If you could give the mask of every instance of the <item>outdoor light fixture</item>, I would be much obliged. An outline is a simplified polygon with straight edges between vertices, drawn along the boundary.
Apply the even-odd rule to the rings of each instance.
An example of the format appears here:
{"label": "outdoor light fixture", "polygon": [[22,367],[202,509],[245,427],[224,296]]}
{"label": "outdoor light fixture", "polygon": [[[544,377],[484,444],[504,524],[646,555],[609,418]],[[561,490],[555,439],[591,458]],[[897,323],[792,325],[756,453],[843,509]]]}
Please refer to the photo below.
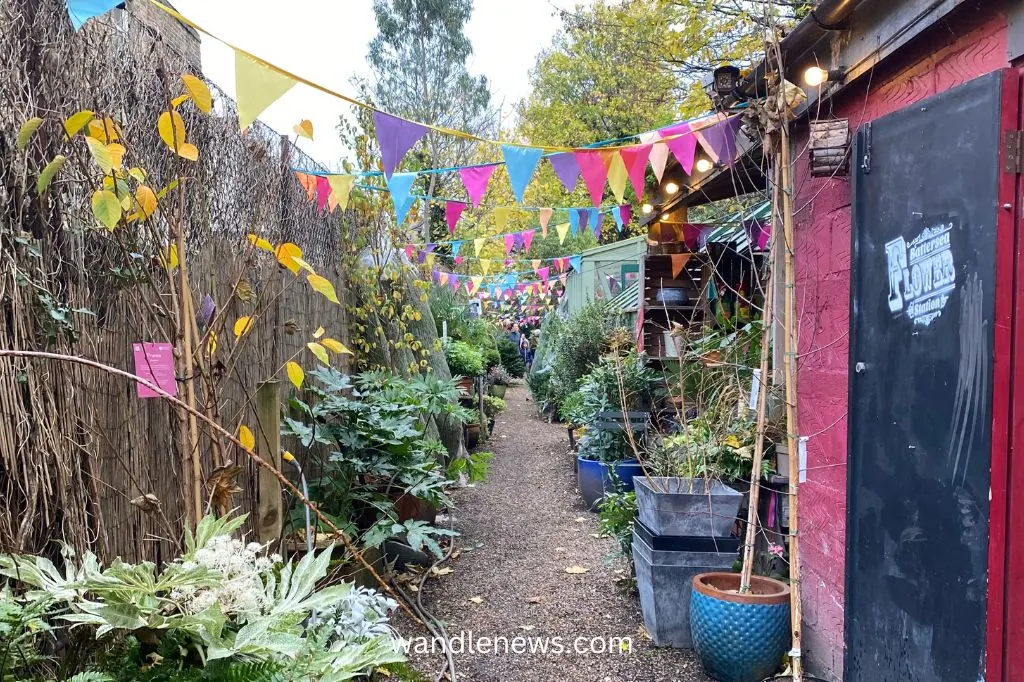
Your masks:
{"label": "outdoor light fixture", "polygon": [[669,181],[664,187],[666,194],[671,195],[676,194],[679,190],[679,186],[677,183]]}
{"label": "outdoor light fixture", "polygon": [[654,209],[652,205],[648,203],[644,203],[641,209],[642,211],[645,215],[652,213]]}
{"label": "outdoor light fixture", "polygon": [[670,218],[670,214],[668,213],[663,213],[661,217],[661,221],[666,222],[668,222]]}
{"label": "outdoor light fixture", "polygon": [[726,96],[732,93],[739,81],[740,73],[740,69],[732,65],[723,65],[713,71],[714,90],[721,96]]}
{"label": "outdoor light fixture", "polygon": [[696,161],[695,167],[697,171],[701,173],[705,173],[709,171],[713,168],[713,164],[710,160],[705,158],[702,158]]}
{"label": "outdoor light fixture", "polygon": [[844,75],[843,69],[826,70],[816,66],[812,66],[805,71],[803,77],[806,84],[812,87],[816,87],[828,82],[842,82]]}

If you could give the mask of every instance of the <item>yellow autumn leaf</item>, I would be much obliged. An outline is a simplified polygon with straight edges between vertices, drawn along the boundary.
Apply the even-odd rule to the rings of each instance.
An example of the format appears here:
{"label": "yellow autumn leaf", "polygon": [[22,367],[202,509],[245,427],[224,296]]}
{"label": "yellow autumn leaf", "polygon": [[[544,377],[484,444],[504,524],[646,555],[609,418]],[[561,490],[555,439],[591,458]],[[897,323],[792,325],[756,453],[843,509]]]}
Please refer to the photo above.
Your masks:
{"label": "yellow autumn leaf", "polygon": [[113,168],[117,169],[121,168],[126,150],[124,146],[118,143],[111,143],[106,146],[108,152],[110,155]]}
{"label": "yellow autumn leaf", "polygon": [[278,246],[275,251],[276,258],[280,264],[287,268],[294,274],[298,274],[301,266],[295,261],[295,257],[301,259],[302,255],[301,249],[296,245],[287,241]]}
{"label": "yellow autumn leaf", "polygon": [[87,146],[93,159],[103,172],[105,174],[110,173],[113,168],[113,159],[106,145],[98,139],[91,137],[86,137]]}
{"label": "yellow autumn leaf", "polygon": [[270,242],[253,234],[248,234],[247,237],[248,241],[256,247],[265,251],[272,253],[274,252],[274,248]]}
{"label": "yellow autumn leaf", "polygon": [[121,136],[122,131],[115,121],[109,117],[105,117],[103,120],[103,125],[106,142],[111,143],[117,141]]}
{"label": "yellow autumn leaf", "polygon": [[323,326],[319,326],[315,331],[313,334],[313,338],[315,339],[319,339],[323,336],[325,332],[325,328]]}
{"label": "yellow autumn leaf", "polygon": [[304,379],[304,371],[300,365],[293,361],[288,361],[286,364],[286,371],[289,379],[296,389],[301,389]]}
{"label": "yellow autumn leaf", "polygon": [[66,160],[65,156],[58,155],[47,164],[41,172],[37,179],[36,189],[39,194],[45,191],[49,186],[56,175],[62,168]]}
{"label": "yellow autumn leaf", "polygon": [[177,97],[176,97],[171,100],[171,104],[175,109],[183,103],[189,100],[190,96],[187,94],[183,94]]}
{"label": "yellow autumn leaf", "polygon": [[95,217],[105,226],[110,230],[114,229],[120,220],[122,215],[122,208],[120,202],[115,194],[109,190],[97,190],[92,196],[91,203],[92,211]]}
{"label": "yellow autumn leaf", "polygon": [[325,365],[330,365],[329,357],[325,348],[318,343],[311,342],[306,344],[308,349]]}
{"label": "yellow autumn leaf", "polygon": [[198,160],[199,156],[199,149],[194,145],[190,143],[182,143],[178,149],[178,153],[181,157],[194,162]]}
{"label": "yellow autumn leaf", "polygon": [[238,439],[246,450],[253,450],[255,446],[255,439],[253,434],[249,428],[244,425],[240,425],[238,432]]}
{"label": "yellow autumn leaf", "polygon": [[234,334],[237,338],[249,332],[252,327],[252,320],[251,316],[241,316],[235,323],[233,328]]}
{"label": "yellow autumn leaf", "polygon": [[104,121],[98,119],[94,119],[89,121],[86,127],[86,135],[105,143],[109,142],[106,127]]}
{"label": "yellow autumn leaf", "polygon": [[162,252],[160,257],[163,265],[166,270],[171,271],[178,267],[179,262],[178,258],[177,249],[175,244],[171,244],[164,252]]}
{"label": "yellow autumn leaf", "polygon": [[314,274],[310,274],[307,279],[312,288],[326,297],[327,299],[336,304],[340,303],[332,283],[324,277]]}
{"label": "yellow autumn leaf", "polygon": [[296,256],[291,258],[300,268],[305,270],[310,273],[315,274],[315,271],[310,264],[300,257]]}
{"label": "yellow autumn leaf", "polygon": [[146,180],[146,175],[145,171],[141,168],[137,167],[133,167],[128,170],[128,174],[138,182],[143,184]]}
{"label": "yellow autumn leaf", "polygon": [[37,117],[29,119],[22,124],[17,136],[17,148],[22,151],[27,145],[29,141],[40,125],[44,122],[42,118]]}
{"label": "yellow autumn leaf", "polygon": [[299,124],[295,125],[293,129],[297,135],[313,140],[313,124],[308,120],[302,120]]}
{"label": "yellow autumn leaf", "polygon": [[185,127],[184,122],[180,114],[176,111],[170,111],[168,112],[163,112],[158,119],[158,131],[161,138],[170,149],[175,150],[181,147],[185,142]]}
{"label": "yellow autumn leaf", "polygon": [[140,185],[136,191],[135,198],[138,204],[140,212],[144,218],[148,218],[154,214],[157,208],[158,202],[154,191],[149,187],[145,185]]}
{"label": "yellow autumn leaf", "polygon": [[207,344],[207,354],[212,356],[215,352],[218,346],[217,341],[217,337],[216,333],[211,330],[208,337]]}
{"label": "yellow autumn leaf", "polygon": [[339,354],[344,354],[355,355],[344,344],[332,338],[325,338],[320,340],[321,344],[333,352]]}
{"label": "yellow autumn leaf", "polygon": [[65,130],[69,138],[75,135],[95,117],[94,111],[86,110],[81,110],[65,120],[64,125]]}
{"label": "yellow autumn leaf", "polygon": [[209,113],[212,109],[212,97],[209,89],[205,82],[196,76],[189,74],[183,74],[182,78],[185,88],[199,110],[204,113]]}

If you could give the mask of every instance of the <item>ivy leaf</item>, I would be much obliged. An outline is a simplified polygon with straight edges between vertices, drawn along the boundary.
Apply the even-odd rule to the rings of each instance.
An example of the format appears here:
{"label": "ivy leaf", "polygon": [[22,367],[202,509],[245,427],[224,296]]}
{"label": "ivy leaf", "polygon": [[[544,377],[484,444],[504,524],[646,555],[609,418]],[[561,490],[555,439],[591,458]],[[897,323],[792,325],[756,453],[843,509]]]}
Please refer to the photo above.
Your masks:
{"label": "ivy leaf", "polygon": [[110,230],[114,229],[120,220],[122,215],[122,210],[120,202],[115,194],[109,190],[97,190],[92,196],[91,205],[94,216],[105,226]]}
{"label": "ivy leaf", "polygon": [[324,346],[333,352],[339,354],[344,354],[355,355],[344,344],[332,338],[325,338],[319,341]]}
{"label": "ivy leaf", "polygon": [[190,74],[183,74],[182,78],[185,88],[199,110],[204,113],[210,113],[212,109],[212,97],[209,89],[205,82],[199,78]]}
{"label": "ivy leaf", "polygon": [[87,110],[81,110],[65,120],[64,125],[65,130],[69,138],[73,137],[77,133],[92,120],[95,116],[94,112]]}
{"label": "ivy leaf", "polygon": [[304,379],[305,373],[301,366],[297,363],[293,361],[288,361],[286,365],[286,371],[289,379],[296,389],[301,389]]}
{"label": "ivy leaf", "polygon": [[270,253],[274,253],[274,248],[270,242],[253,234],[248,234],[247,237],[248,241],[255,246],[255,247]]}
{"label": "ivy leaf", "polygon": [[252,320],[251,316],[243,316],[238,318],[233,326],[234,335],[238,338],[250,331],[252,327]]}
{"label": "ivy leaf", "polygon": [[20,128],[17,137],[17,148],[21,150],[25,149],[32,136],[43,122],[42,118],[35,117],[24,122]]}
{"label": "ivy leaf", "polygon": [[299,124],[295,125],[293,129],[297,135],[308,139],[313,140],[313,125],[311,121],[307,120],[302,120]]}
{"label": "ivy leaf", "polygon": [[238,440],[242,443],[244,448],[251,451],[255,448],[255,439],[253,434],[249,428],[244,425],[240,425],[238,432]]}
{"label": "ivy leaf", "polygon": [[190,143],[182,143],[178,148],[178,153],[181,157],[193,162],[198,161],[199,155],[199,149],[194,145]]}
{"label": "ivy leaf", "polygon": [[310,274],[307,279],[312,288],[326,297],[330,301],[336,304],[340,303],[332,283],[324,277],[314,274]]}
{"label": "ivy leaf", "polygon": [[318,343],[311,342],[306,344],[308,349],[325,365],[330,365],[329,357],[325,348]]}
{"label": "ivy leaf", "polygon": [[46,165],[40,174],[37,180],[37,193],[41,194],[49,187],[54,177],[62,168],[65,163],[66,159],[64,155],[58,155]]}
{"label": "ivy leaf", "polygon": [[161,138],[172,151],[179,149],[185,142],[185,127],[183,119],[177,111],[168,111],[162,113],[158,119],[158,131]]}
{"label": "ivy leaf", "polygon": [[141,213],[144,218],[148,218],[154,214],[157,208],[158,202],[156,195],[151,188],[145,185],[140,185],[136,191],[135,198]]}
{"label": "ivy leaf", "polygon": [[103,172],[105,174],[109,174],[113,168],[113,160],[110,152],[104,142],[92,137],[85,137],[91,155],[93,159]]}

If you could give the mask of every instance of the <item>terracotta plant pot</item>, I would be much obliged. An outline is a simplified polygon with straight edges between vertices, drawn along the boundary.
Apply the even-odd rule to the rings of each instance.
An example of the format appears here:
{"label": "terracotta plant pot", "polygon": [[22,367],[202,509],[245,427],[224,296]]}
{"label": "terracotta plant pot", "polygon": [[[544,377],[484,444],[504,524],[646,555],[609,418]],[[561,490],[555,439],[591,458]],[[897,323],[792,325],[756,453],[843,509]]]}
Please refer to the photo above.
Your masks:
{"label": "terracotta plant pot", "polygon": [[475,395],[475,379],[472,377],[468,377],[462,376],[457,382],[458,389],[468,395]]}
{"label": "terracotta plant pot", "polygon": [[785,583],[761,576],[752,576],[750,593],[739,594],[740,574],[712,572],[695,575],[693,579],[690,612],[690,623],[695,651],[706,672],[718,682],[760,682],[776,671],[791,643],[790,602],[790,588]]}
{"label": "terracotta plant pot", "polygon": [[434,523],[437,515],[437,508],[433,505],[418,498],[407,494],[403,494],[394,501],[399,523],[403,523],[408,520],[416,520],[423,521],[427,523]]}

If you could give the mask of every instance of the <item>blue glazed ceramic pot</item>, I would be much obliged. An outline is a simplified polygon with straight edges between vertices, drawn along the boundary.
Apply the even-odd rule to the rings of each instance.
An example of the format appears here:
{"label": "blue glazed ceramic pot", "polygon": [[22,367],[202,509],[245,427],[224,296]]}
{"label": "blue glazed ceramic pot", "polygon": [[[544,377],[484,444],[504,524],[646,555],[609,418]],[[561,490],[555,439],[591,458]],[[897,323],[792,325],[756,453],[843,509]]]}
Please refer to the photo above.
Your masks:
{"label": "blue glazed ceramic pot", "polygon": [[791,640],[790,605],[790,587],[774,579],[752,576],[750,593],[738,594],[740,575],[733,573],[704,573],[693,577],[690,622],[695,651],[706,672],[718,682],[761,682],[775,672],[789,648]]}
{"label": "blue glazed ceramic pot", "polygon": [[[593,510],[604,494],[614,489],[614,483],[610,472],[613,465],[577,456],[578,486],[581,495],[589,508]],[[633,476],[642,476],[643,472],[639,463],[635,460],[625,460],[614,465],[615,470],[622,487],[626,491],[634,491]]]}

